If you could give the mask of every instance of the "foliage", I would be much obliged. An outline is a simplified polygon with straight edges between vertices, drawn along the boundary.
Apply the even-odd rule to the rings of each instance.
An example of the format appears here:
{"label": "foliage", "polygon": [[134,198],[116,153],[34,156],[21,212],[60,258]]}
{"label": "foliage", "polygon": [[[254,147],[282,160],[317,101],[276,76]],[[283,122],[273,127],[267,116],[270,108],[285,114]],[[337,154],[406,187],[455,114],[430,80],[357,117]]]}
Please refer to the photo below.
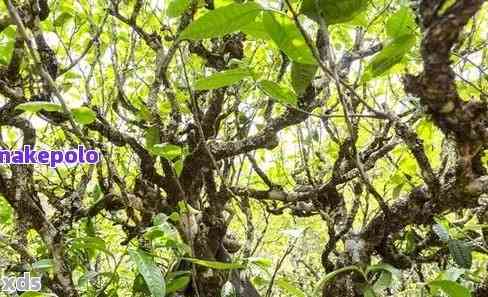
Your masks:
{"label": "foliage", "polygon": [[0,233],[2,273],[13,277],[25,272],[43,279],[41,292],[19,292],[18,296],[109,297],[123,296],[184,297],[318,297],[381,297],[385,296],[488,297],[488,169],[488,84],[487,9],[482,0],[437,1],[429,0],[295,0],[273,1],[191,0],[146,1],[142,0],[18,0],[0,1],[0,144],[3,150],[16,150],[27,144],[36,149],[66,150],[83,145],[104,155],[98,164],[60,165],[54,169],[41,164],[3,164],[0,168]]}

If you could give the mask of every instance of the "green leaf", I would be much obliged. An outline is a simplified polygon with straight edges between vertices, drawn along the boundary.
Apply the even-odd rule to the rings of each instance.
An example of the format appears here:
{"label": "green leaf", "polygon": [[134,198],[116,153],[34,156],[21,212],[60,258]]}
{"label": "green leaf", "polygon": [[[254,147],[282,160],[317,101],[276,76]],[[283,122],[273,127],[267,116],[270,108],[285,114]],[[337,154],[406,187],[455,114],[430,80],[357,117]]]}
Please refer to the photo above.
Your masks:
{"label": "green leaf", "polygon": [[83,124],[85,125],[90,124],[96,120],[96,114],[94,111],[87,107],[78,107],[80,108],[75,108],[71,109],[74,118],[78,123]]}
{"label": "green leaf", "polygon": [[194,85],[195,90],[208,90],[215,89],[231,85],[251,75],[250,71],[248,69],[236,68],[237,69],[225,70],[227,71],[218,72],[210,76],[196,81],[195,86]]}
{"label": "green leaf", "polygon": [[220,37],[224,35],[238,31],[244,26],[253,21],[262,9],[260,5],[254,2],[249,2],[244,4],[234,3],[211,11],[192,22],[181,34],[180,39],[199,40],[209,38]]}
{"label": "green leaf", "polygon": [[80,276],[78,280],[77,285],[79,287],[85,286],[88,282],[92,280],[99,275],[99,273],[95,271],[87,271],[87,272]]}
{"label": "green leaf", "polygon": [[147,297],[152,295],[145,280],[142,274],[138,273],[136,277],[135,276],[134,281],[132,285],[132,296],[143,297]]}
{"label": "green leaf", "polygon": [[383,271],[378,279],[374,284],[373,286],[374,290],[382,290],[387,288],[391,286],[393,279],[392,275],[391,273],[387,271]]}
{"label": "green leaf", "polygon": [[225,270],[236,269],[245,268],[243,267],[245,266],[240,263],[234,262],[236,263],[232,263],[213,261],[205,260],[193,258],[183,258],[183,259],[198,265],[218,270]]}
{"label": "green leaf", "polygon": [[256,39],[269,40],[271,39],[265,27],[263,20],[263,16],[260,12],[256,18],[255,20],[242,27],[241,30],[244,33],[249,36],[256,38]]}
{"label": "green leaf", "polygon": [[297,106],[297,96],[293,92],[293,91],[286,87],[280,85],[274,82],[266,80],[262,80],[258,84],[260,88],[265,94],[281,103],[286,104]]}
{"label": "green leaf", "polygon": [[29,102],[18,105],[15,109],[17,110],[21,110],[29,112],[33,112],[33,113],[41,111],[48,111],[52,112],[57,111],[61,111],[62,109],[61,105],[55,103],[45,102]]}
{"label": "green leaf", "polygon": [[299,297],[306,297],[306,294],[301,290],[294,285],[287,279],[282,277],[283,278],[278,278],[276,281],[276,285],[285,292],[289,295]]}
{"label": "green leaf", "polygon": [[268,34],[277,46],[293,61],[303,64],[315,65],[317,62],[303,36],[295,24],[293,20],[286,15],[282,13],[267,11],[264,12],[263,21]]}
{"label": "green leaf", "polygon": [[64,25],[66,22],[72,18],[73,18],[73,15],[68,12],[63,12],[54,20],[53,24],[55,27],[59,27]]}
{"label": "green leaf", "polygon": [[167,294],[165,288],[166,288],[164,279],[162,274],[160,270],[156,265],[154,261],[152,256],[145,252],[139,249],[128,250],[130,257],[137,267],[139,272],[143,277],[153,297],[163,297]]}
{"label": "green leaf", "polygon": [[155,226],[163,224],[166,224],[168,220],[168,216],[166,214],[162,213],[159,213],[153,217],[152,220],[153,225]]}
{"label": "green leaf", "polygon": [[53,267],[53,260],[51,259],[41,259],[31,264],[31,265],[32,270],[47,270]]}
{"label": "green leaf", "polygon": [[302,95],[310,84],[311,81],[314,77],[317,70],[317,66],[313,65],[309,65],[293,62],[291,68],[291,83],[294,90],[298,95]]}
{"label": "green leaf", "polygon": [[77,238],[73,240],[72,244],[72,248],[76,250],[84,250],[88,251],[93,254],[97,251],[101,251],[111,255],[110,251],[106,248],[106,244],[104,240],[103,239],[99,237],[89,236],[84,236],[86,237]]}
{"label": "green leaf", "polygon": [[262,277],[258,275],[252,278],[252,283],[256,285],[257,286],[261,287],[269,284],[269,280]]}
{"label": "green leaf", "polygon": [[185,275],[177,277],[176,277],[166,282],[166,294],[174,293],[175,292],[183,289],[186,288],[190,281],[190,277]]}
{"label": "green leaf", "polygon": [[404,35],[409,35],[414,33],[416,27],[415,18],[410,8],[404,6],[389,18],[386,24],[386,32],[389,37],[393,39],[400,37]]}
{"label": "green leaf", "polygon": [[369,0],[340,0],[342,1],[334,0],[304,0],[301,7],[300,12],[312,19],[318,22],[320,17],[322,16],[326,24],[330,25],[348,22],[352,20],[367,8]]}
{"label": "green leaf", "polygon": [[366,276],[363,272],[358,266],[353,265],[351,266],[347,266],[336,270],[329,273],[322,278],[317,286],[314,290],[312,295],[315,296],[319,296],[319,293],[324,285],[325,285],[333,279],[340,274],[345,273],[355,272],[362,276],[366,281]]}
{"label": "green leaf", "polygon": [[145,231],[144,236],[145,238],[149,240],[153,240],[157,238],[164,238],[167,240],[177,240],[177,234],[176,230],[173,229],[170,224],[166,223],[164,223],[159,225],[150,227]]}
{"label": "green leaf", "polygon": [[181,155],[183,154],[182,149],[180,146],[169,144],[156,144],[155,146],[154,144],[150,150],[153,154],[164,157],[165,158],[169,160],[172,160]]}
{"label": "green leaf", "polygon": [[443,4],[435,10],[437,10],[436,13],[438,15],[444,15],[445,12],[455,4],[457,0],[448,0],[441,2]]}
{"label": "green leaf", "polygon": [[7,37],[7,41],[10,42],[15,42],[16,32],[15,26],[11,25],[8,25],[1,33],[0,31],[0,36],[3,35]]}
{"label": "green leaf", "polygon": [[380,263],[382,264],[379,264],[368,266],[366,270],[366,274],[367,274],[371,272],[381,272],[380,278],[378,279],[374,285],[374,289],[379,290],[386,289],[384,288],[390,287],[393,280],[393,276],[397,277],[398,279],[400,276],[400,271],[396,268],[389,264],[385,263]]}
{"label": "green leaf", "polygon": [[14,48],[15,42],[16,31],[14,26],[8,26],[1,32],[0,33],[0,64],[7,65],[11,62],[10,61]]}
{"label": "green leaf", "polygon": [[152,117],[153,117],[150,110],[145,106],[140,106],[138,111],[136,115],[139,119],[147,121],[151,121]]}
{"label": "green leaf", "polygon": [[382,264],[379,264],[368,266],[366,270],[366,274],[370,273],[368,272],[386,271],[392,274],[393,275],[398,276],[400,275],[400,271],[396,268],[389,264],[385,263],[380,263]]}
{"label": "green leaf", "polygon": [[461,269],[456,267],[449,267],[449,268],[439,274],[437,280],[445,280],[456,281],[460,278],[459,277],[466,273],[465,269]]}
{"label": "green leaf", "polygon": [[412,252],[415,250],[416,246],[416,242],[415,235],[414,231],[410,230],[406,233],[405,237],[406,243],[405,251],[407,254]]}
{"label": "green leaf", "polygon": [[435,234],[443,241],[448,241],[450,238],[449,232],[448,231],[442,224],[438,223],[437,223],[433,225],[432,228]]}
{"label": "green leaf", "polygon": [[12,207],[3,196],[0,196],[0,224],[9,224],[11,221],[13,213],[13,211]]}
{"label": "green leaf", "polygon": [[252,263],[262,268],[266,268],[271,267],[272,263],[272,259],[261,257],[250,257],[246,260],[250,262],[248,263]]}
{"label": "green leaf", "polygon": [[472,265],[472,249],[469,245],[462,241],[458,240],[449,240],[448,243],[448,247],[451,254],[456,264],[463,268],[470,269]]}
{"label": "green leaf", "polygon": [[362,79],[364,82],[384,74],[394,66],[402,61],[403,57],[408,53],[415,43],[415,35],[404,35],[394,40],[386,46],[377,54],[373,57],[371,61],[366,68],[365,72]]}
{"label": "green leaf", "polygon": [[176,175],[177,176],[179,177],[183,169],[184,162],[184,158],[182,158],[178,159],[175,163],[174,161],[174,168]]}
{"label": "green leaf", "polygon": [[145,132],[145,136],[144,134],[146,148],[150,149],[151,148],[156,144],[158,144],[160,141],[160,130],[156,127],[149,127]]}
{"label": "green leaf", "polygon": [[363,294],[364,297],[377,297],[377,295],[374,290],[370,285],[367,285],[362,288]]}
{"label": "green leaf", "polygon": [[[459,278],[461,275],[465,274],[466,270],[454,267],[451,267],[446,270],[439,273],[438,275],[435,279],[436,281],[441,280],[446,280],[456,282]],[[432,295],[434,296],[438,296],[440,289],[440,287],[436,286],[431,286],[430,290]]]}
{"label": "green leaf", "polygon": [[437,280],[429,283],[430,286],[439,288],[449,297],[471,297],[471,294],[469,290],[461,285],[453,281],[443,280]]}
{"label": "green leaf", "polygon": [[173,18],[181,16],[190,6],[191,2],[190,0],[170,0],[168,4],[166,14],[169,17]]}

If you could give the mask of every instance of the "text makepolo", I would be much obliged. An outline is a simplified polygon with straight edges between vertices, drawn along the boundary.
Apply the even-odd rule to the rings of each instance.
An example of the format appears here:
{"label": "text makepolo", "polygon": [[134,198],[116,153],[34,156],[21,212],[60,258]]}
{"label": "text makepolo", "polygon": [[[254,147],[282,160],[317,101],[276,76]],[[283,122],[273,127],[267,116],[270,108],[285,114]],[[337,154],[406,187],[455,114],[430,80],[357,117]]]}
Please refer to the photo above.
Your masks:
{"label": "text makepolo", "polygon": [[31,149],[30,145],[25,145],[22,150],[8,150],[0,149],[0,164],[46,164],[51,167],[55,167],[59,164],[65,163],[70,165],[75,164],[95,164],[99,162],[102,156],[101,153],[95,150],[87,149],[81,145],[76,149],[62,150],[38,150]]}

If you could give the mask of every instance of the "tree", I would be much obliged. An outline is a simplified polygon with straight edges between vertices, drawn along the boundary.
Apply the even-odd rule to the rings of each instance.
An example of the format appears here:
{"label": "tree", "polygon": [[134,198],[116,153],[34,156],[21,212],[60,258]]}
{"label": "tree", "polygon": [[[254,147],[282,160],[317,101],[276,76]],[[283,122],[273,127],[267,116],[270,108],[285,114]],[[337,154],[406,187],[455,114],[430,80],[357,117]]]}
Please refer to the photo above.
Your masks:
{"label": "tree", "polygon": [[2,255],[7,273],[29,272],[43,277],[43,292],[64,296],[244,296],[441,296],[487,296],[487,262],[488,180],[486,151],[488,139],[486,7],[483,0],[383,0],[223,1],[171,0],[167,2],[136,0],[87,1],[5,0],[0,5],[0,118],[2,150],[26,147],[60,150],[83,146],[103,153],[98,164],[50,167],[43,164],[9,164],[0,168],[0,208]]}

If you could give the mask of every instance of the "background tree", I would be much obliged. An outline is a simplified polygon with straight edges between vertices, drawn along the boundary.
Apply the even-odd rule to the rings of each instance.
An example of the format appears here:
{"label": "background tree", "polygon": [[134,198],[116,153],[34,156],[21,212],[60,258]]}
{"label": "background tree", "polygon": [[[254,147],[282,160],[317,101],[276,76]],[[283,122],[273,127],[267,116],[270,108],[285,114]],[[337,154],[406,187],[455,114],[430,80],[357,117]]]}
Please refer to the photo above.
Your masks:
{"label": "background tree", "polygon": [[15,149],[25,145],[48,149],[66,149],[83,145],[103,152],[103,159],[95,166],[6,165],[0,168],[1,262],[6,273],[14,274],[28,271],[43,278],[43,293],[23,293],[27,296],[180,296],[214,297],[219,296],[267,297],[274,296],[488,296],[487,260],[488,180],[486,151],[488,140],[487,10],[483,0],[341,0],[282,0],[278,1],[180,0],[160,1],[126,0],[95,1],[4,0],[0,5],[0,144],[3,149]]}

